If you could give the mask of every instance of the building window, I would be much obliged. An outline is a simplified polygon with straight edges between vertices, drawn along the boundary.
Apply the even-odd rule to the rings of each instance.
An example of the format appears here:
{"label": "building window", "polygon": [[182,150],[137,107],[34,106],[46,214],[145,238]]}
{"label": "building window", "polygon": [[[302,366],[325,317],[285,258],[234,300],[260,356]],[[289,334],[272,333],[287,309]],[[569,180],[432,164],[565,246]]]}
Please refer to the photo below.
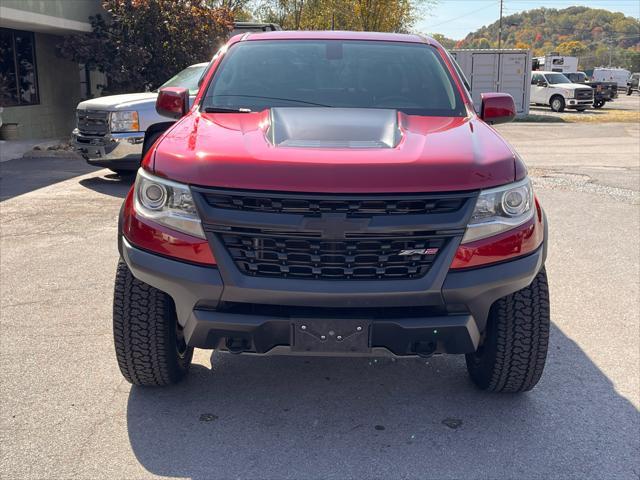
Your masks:
{"label": "building window", "polygon": [[91,86],[90,71],[85,64],[79,64],[80,82],[80,99],[84,100],[92,98],[91,95]]}
{"label": "building window", "polygon": [[37,78],[35,50],[35,41],[33,33],[3,28],[0,28],[0,105],[5,106],[35,105],[39,103],[39,92]]}

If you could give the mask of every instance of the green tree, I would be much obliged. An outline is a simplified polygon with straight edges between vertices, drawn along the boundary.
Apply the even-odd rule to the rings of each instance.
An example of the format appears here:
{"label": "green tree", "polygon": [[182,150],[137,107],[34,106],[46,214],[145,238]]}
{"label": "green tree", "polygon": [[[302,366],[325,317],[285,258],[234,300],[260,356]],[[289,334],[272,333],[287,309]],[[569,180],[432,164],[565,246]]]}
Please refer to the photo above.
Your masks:
{"label": "green tree", "polygon": [[456,41],[436,32],[435,34],[430,35],[445,48],[447,49],[451,49],[455,48],[456,44]]}
{"label": "green tree", "polygon": [[233,26],[232,12],[225,6],[211,6],[206,0],[103,0],[103,8],[109,13],[106,17],[99,15],[90,18],[92,29],[91,33],[68,36],[57,46],[59,55],[105,73],[109,82],[103,92],[112,93],[139,91],[155,87],[180,70],[191,64],[208,61],[227,37]]}
{"label": "green tree", "polygon": [[620,66],[632,72],[640,72],[640,50],[627,49],[622,52],[620,59]]}
{"label": "green tree", "polygon": [[492,48],[491,42],[486,38],[480,38],[476,40],[472,43],[472,48],[483,49],[488,49]]}

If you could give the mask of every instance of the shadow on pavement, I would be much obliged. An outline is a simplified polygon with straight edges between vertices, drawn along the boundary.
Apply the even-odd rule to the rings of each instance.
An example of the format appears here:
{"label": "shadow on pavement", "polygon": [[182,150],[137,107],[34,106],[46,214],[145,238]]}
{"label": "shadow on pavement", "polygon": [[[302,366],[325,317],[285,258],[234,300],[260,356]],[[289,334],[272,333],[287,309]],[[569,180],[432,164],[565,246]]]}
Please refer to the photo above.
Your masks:
{"label": "shadow on pavement", "polygon": [[20,158],[0,163],[0,202],[5,200],[85,174],[100,170],[100,168],[91,166],[84,161],[76,158]]}
{"label": "shadow on pavement", "polygon": [[554,326],[547,367],[540,384],[533,391],[522,395],[494,395],[476,390],[467,379],[463,357],[438,357],[427,360],[390,360],[235,356],[217,353],[212,356],[213,370],[195,364],[188,380],[168,389],[131,388],[127,410],[128,432],[132,449],[142,466],[155,475],[196,479],[219,478],[554,478],[638,478],[639,418],[637,409],[617,392],[610,381],[573,341]]}
{"label": "shadow on pavement", "polygon": [[133,172],[129,175],[119,175],[114,173],[101,176],[97,176],[83,179],[79,181],[79,184],[86,188],[93,190],[99,193],[116,197],[124,198],[135,180],[135,172]]}

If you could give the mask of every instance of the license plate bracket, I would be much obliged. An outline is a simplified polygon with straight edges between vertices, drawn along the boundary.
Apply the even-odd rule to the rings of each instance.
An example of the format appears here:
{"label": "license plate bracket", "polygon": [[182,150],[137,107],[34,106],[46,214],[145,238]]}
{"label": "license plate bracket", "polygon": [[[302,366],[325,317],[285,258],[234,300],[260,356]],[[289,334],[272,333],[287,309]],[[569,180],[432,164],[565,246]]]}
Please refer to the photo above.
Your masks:
{"label": "license plate bracket", "polygon": [[367,353],[371,351],[369,339],[371,320],[363,319],[338,319],[296,318],[293,323],[293,340],[292,351],[314,353]]}

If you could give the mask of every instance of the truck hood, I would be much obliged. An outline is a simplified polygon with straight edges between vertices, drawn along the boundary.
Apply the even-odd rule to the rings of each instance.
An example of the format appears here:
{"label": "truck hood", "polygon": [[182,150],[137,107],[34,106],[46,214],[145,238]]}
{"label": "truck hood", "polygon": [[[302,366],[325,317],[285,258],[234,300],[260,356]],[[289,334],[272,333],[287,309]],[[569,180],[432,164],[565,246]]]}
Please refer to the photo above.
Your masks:
{"label": "truck hood", "polygon": [[134,109],[141,104],[155,103],[157,93],[153,92],[144,92],[142,93],[137,93],[116,95],[101,97],[84,101],[78,104],[77,108],[81,110],[105,110],[109,111]]}
{"label": "truck hood", "polygon": [[569,90],[573,90],[590,88],[589,85],[576,83],[563,83],[559,84],[553,84],[552,87],[555,88],[561,88]]}
{"label": "truck hood", "polygon": [[251,113],[191,113],[178,122],[157,146],[155,154],[145,159],[145,167],[166,178],[195,185],[258,190],[341,193],[384,193],[475,190],[513,182],[520,160],[494,129],[475,117],[434,117],[412,116],[394,112],[390,116],[381,111],[351,115],[346,123],[344,115],[322,115],[320,121],[311,108],[294,109],[309,115],[293,114],[283,121],[279,113],[268,110]]}

